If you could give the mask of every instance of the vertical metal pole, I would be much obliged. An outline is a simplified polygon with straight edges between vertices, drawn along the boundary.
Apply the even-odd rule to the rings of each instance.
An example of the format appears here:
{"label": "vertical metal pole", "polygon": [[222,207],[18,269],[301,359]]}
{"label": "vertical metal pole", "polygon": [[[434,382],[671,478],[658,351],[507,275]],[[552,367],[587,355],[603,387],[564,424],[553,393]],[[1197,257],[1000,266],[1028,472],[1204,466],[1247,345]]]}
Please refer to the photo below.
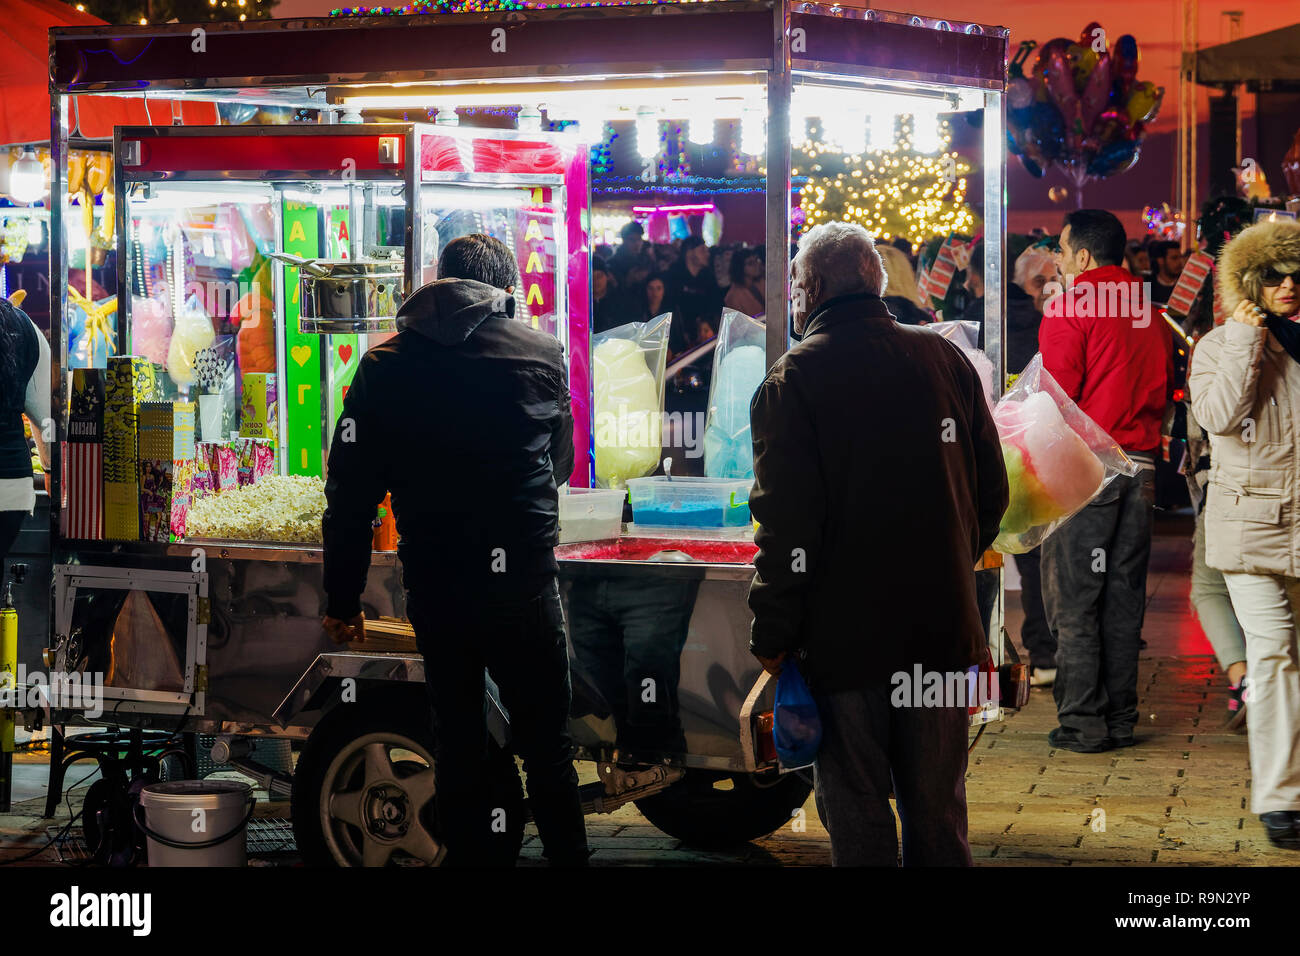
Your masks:
{"label": "vertical metal pole", "polygon": [[[1005,389],[1006,373],[1005,345],[1006,333],[1006,276],[1012,264],[1005,262],[1007,222],[1005,134],[1006,122],[1005,94],[1001,91],[985,93],[983,114],[984,218],[984,307],[985,351],[993,366],[995,397],[1001,397]],[[1004,587],[1005,577],[1000,561],[996,568],[990,567],[978,573],[998,575],[997,597],[989,622],[990,648],[995,668],[1003,664]]]}
{"label": "vertical metal pole", "polygon": [[[278,442],[277,471],[281,476],[289,474],[287,434],[287,420],[290,401],[288,393],[286,344],[287,328],[287,291],[284,279],[287,266],[274,260],[269,267],[272,280],[274,338],[276,354],[277,398],[279,405],[277,412],[277,438]],[[273,249],[284,252],[283,214],[284,196],[283,187],[272,186]]]}
{"label": "vertical metal pole", "polygon": [[[62,455],[61,442],[66,438],[66,415],[67,404],[63,383],[67,359],[63,324],[66,313],[67,257],[65,221],[67,196],[67,128],[68,106],[65,96],[51,89],[51,171],[49,233],[49,309],[51,329],[51,416],[53,423],[52,435],[47,430],[50,462],[50,531],[52,544],[60,541],[62,481]],[[54,61],[51,41],[51,66]],[[51,622],[54,608],[51,603]]]}
{"label": "vertical metal pole", "polygon": [[789,10],[787,0],[775,0],[773,26],[773,62],[767,77],[766,184],[766,275],[765,298],[766,328],[766,359],[769,369],[789,347],[789,275],[791,154],[790,133],[790,107],[792,92],[791,60],[788,39]]}
{"label": "vertical metal pole", "polygon": [[1187,196],[1189,209],[1185,221],[1185,235],[1190,235],[1190,244],[1196,244],[1194,222],[1199,210],[1197,193],[1198,187],[1198,92],[1197,81],[1198,17],[1198,0],[1189,0],[1190,48],[1187,61],[1188,71],[1187,83],[1189,102],[1189,147],[1190,165]]}
{"label": "vertical metal pole", "polygon": [[321,383],[321,436],[322,458],[322,478],[328,477],[328,461],[333,427],[336,419],[332,388],[333,383],[332,364],[333,352],[335,347],[332,334],[325,333],[318,336]]}
{"label": "vertical metal pole", "polygon": [[983,144],[984,184],[984,289],[985,352],[994,365],[994,380],[997,398],[1003,394],[1006,376],[1005,359],[1005,332],[1006,294],[1004,276],[1011,263],[1004,263],[1007,225],[1005,182],[1005,98],[1002,92],[986,92],[984,97]]}
{"label": "vertical metal pole", "polygon": [[132,300],[131,277],[134,272],[133,264],[135,253],[128,230],[130,222],[127,206],[128,199],[124,168],[121,159],[121,128],[115,128],[113,138],[113,149],[114,191],[116,197],[114,231],[121,254],[116,256],[117,297],[118,303],[116,319],[118,355],[133,355],[130,333],[132,328],[131,316]]}
{"label": "vertical metal pole", "polygon": [[1182,0],[1183,25],[1179,81],[1179,123],[1178,156],[1179,168],[1178,201],[1185,225],[1183,244],[1184,250],[1195,244],[1195,232],[1193,223],[1196,213],[1195,199],[1197,168],[1196,158],[1197,140],[1197,97],[1195,84],[1197,36],[1197,0]]}

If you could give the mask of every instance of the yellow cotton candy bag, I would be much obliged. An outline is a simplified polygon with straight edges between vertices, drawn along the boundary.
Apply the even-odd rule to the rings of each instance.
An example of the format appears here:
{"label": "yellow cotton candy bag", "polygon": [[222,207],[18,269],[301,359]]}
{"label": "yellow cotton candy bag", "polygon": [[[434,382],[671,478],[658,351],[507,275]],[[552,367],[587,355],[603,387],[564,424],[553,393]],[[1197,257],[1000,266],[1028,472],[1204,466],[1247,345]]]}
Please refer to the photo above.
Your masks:
{"label": "yellow cotton candy bag", "polygon": [[648,323],[633,323],[597,336],[593,352],[595,476],[600,487],[622,488],[628,479],[645,476],[655,471],[660,461],[663,393],[662,380],[666,354],[668,315]]}

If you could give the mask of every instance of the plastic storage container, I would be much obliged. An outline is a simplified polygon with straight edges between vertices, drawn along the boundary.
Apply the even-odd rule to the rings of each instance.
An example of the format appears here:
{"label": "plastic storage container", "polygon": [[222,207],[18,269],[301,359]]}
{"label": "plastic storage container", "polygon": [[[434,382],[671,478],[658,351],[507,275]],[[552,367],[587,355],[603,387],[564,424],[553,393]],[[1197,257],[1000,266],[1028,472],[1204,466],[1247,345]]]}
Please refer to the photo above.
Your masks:
{"label": "plastic storage container", "polygon": [[622,489],[597,489],[575,488],[559,493],[559,540],[560,544],[616,538],[620,535],[624,500],[627,493]]}
{"label": "plastic storage container", "polygon": [[688,477],[670,479],[661,476],[628,480],[628,486],[634,521],[638,526],[651,527],[723,528],[748,526],[750,522],[748,495],[752,483],[750,479],[735,479]]}

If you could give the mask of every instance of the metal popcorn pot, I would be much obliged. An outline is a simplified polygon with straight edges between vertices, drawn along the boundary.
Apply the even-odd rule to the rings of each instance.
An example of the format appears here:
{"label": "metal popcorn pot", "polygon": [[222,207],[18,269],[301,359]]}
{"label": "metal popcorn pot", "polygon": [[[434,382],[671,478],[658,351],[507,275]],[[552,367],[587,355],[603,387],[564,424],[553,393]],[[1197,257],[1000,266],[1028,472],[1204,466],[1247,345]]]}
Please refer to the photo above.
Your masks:
{"label": "metal popcorn pot", "polygon": [[376,260],[316,260],[276,251],[271,257],[299,268],[299,330],[305,333],[338,333],[391,332],[396,330],[396,315],[405,297],[403,260],[399,258]]}

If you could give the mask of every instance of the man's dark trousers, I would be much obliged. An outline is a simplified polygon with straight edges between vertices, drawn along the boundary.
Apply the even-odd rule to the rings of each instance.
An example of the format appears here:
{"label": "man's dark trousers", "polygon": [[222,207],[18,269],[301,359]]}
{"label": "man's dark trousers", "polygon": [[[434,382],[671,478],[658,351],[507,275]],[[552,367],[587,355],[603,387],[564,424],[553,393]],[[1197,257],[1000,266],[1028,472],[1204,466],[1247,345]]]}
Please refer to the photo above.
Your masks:
{"label": "man's dark trousers", "polygon": [[1041,575],[1041,548],[1034,548],[1027,553],[1014,555],[1015,564],[1021,580],[1021,604],[1024,614],[1021,630],[1021,639],[1029,655],[1031,666],[1036,669],[1050,669],[1056,667],[1056,641],[1048,623],[1043,601]]}
{"label": "man's dark trousers", "polygon": [[445,576],[405,574],[409,618],[415,630],[433,706],[437,814],[451,865],[514,865],[514,845],[522,831],[521,803],[522,795],[512,756],[490,744],[486,718],[485,667],[496,685],[510,718],[511,746],[523,759],[531,810],[548,859],[554,865],[584,865],[588,856],[583,816],[567,727],[570,698],[569,667],[562,606],[556,578],[488,593],[453,587]]}
{"label": "man's dark trousers", "polygon": [[897,866],[899,849],[895,818],[888,801],[893,789],[902,826],[903,865],[907,866],[970,866],[972,862],[967,836],[967,810],[965,788],[969,719],[966,707],[894,707],[891,702],[892,689],[888,684],[863,689],[814,694],[823,726],[823,737],[815,764],[816,806],[830,835],[832,866]]}
{"label": "man's dark trousers", "polygon": [[1136,477],[1117,476],[1095,500],[1058,529],[1042,544],[1042,578],[1044,602],[1057,642],[1057,673],[1053,689],[1062,733],[1087,745],[1131,740],[1138,715],[1138,659],[1145,606],[1154,499],[1154,468],[1144,467]]}

